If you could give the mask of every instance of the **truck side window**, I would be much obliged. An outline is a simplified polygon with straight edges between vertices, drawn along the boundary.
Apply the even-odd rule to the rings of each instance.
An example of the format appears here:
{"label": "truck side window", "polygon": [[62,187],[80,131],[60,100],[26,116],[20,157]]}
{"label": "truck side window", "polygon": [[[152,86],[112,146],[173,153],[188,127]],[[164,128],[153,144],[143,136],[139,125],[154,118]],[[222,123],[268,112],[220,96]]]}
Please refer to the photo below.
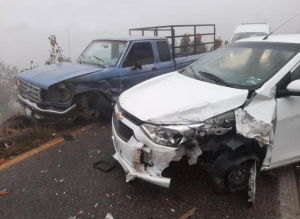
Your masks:
{"label": "truck side window", "polygon": [[140,43],[134,43],[129,52],[125,61],[124,62],[123,67],[131,67],[135,65],[135,63],[137,63],[141,65],[146,65],[155,63],[154,62],[154,57],[151,43],[149,42],[142,42]]}
{"label": "truck side window", "polygon": [[171,59],[169,47],[168,43],[165,41],[158,41],[156,42],[159,54],[160,60],[161,62],[170,61]]}

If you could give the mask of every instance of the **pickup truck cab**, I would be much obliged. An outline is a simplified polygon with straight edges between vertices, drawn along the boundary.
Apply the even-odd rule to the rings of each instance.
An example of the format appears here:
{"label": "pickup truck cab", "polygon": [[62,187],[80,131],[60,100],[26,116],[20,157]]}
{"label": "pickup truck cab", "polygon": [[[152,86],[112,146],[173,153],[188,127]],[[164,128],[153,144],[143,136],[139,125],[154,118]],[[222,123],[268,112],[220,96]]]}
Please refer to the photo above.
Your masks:
{"label": "pickup truck cab", "polygon": [[179,161],[183,156],[187,156],[189,164],[204,163],[212,165],[210,171],[214,188],[220,192],[226,192],[247,189],[250,202],[254,202],[256,174],[259,170],[264,171],[300,161],[300,109],[300,34],[293,35],[272,35],[266,38],[262,37],[249,38],[229,44],[211,53],[184,69],[154,78],[140,84],[128,90],[121,95],[115,109],[112,121],[113,127],[113,139],[115,150],[114,158],[121,164],[125,171],[127,181],[137,178],[168,188],[172,179],[163,176],[164,169],[168,167],[171,161]]}
{"label": "pickup truck cab", "polygon": [[132,37],[98,39],[93,41],[83,52],[75,63],[61,63],[53,65],[41,67],[21,73],[16,76],[17,85],[19,89],[18,100],[24,106],[27,115],[35,121],[45,123],[72,122],[76,117],[95,118],[101,114],[111,119],[113,107],[118,99],[119,95],[126,90],[148,79],[186,67],[203,56],[203,54],[196,54],[178,58],[173,58],[168,41],[165,37],[151,36],[130,36]]}

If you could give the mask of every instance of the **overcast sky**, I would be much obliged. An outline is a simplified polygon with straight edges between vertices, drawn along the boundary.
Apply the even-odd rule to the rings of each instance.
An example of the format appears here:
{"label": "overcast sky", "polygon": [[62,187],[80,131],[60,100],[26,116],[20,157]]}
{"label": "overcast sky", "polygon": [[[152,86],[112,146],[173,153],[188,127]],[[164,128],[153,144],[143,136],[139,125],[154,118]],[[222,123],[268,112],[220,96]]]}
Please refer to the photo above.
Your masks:
{"label": "overcast sky", "polygon": [[[300,11],[300,0],[294,0],[174,0],[84,0],[80,1],[68,0],[0,0],[0,60],[12,66],[16,65],[19,69],[28,68],[31,59],[43,66],[49,55],[50,45],[48,39],[49,34],[56,34],[58,43],[64,50],[64,55],[69,56],[68,37],[69,28],[71,57],[74,62],[92,39],[113,36],[128,36],[128,28],[162,25],[191,24],[216,24],[216,32],[225,40],[229,40],[236,26],[246,22],[267,22],[273,29]],[[300,33],[300,15],[276,32],[277,34]]]}

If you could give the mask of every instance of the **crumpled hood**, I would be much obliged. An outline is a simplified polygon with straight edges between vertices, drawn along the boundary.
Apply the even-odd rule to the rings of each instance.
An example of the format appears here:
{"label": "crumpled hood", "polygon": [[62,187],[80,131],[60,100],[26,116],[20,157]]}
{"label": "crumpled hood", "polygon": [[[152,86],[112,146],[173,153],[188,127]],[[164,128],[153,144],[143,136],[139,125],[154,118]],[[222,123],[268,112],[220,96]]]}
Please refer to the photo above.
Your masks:
{"label": "crumpled hood", "polygon": [[48,89],[48,87],[54,84],[68,79],[86,74],[92,73],[98,71],[102,71],[103,69],[102,67],[98,66],[84,64],[74,63],[58,63],[60,64],[55,64],[47,66],[39,67],[32,70],[23,72],[17,75],[16,77],[20,80],[30,84],[44,89]]}
{"label": "crumpled hood", "polygon": [[151,79],[132,88],[122,94],[119,99],[121,107],[134,116],[143,121],[155,124],[185,124],[195,122],[200,122],[212,117],[236,108],[242,105],[245,101],[248,94],[248,90],[236,89],[209,83],[193,79],[182,75],[176,72],[174,72]]}

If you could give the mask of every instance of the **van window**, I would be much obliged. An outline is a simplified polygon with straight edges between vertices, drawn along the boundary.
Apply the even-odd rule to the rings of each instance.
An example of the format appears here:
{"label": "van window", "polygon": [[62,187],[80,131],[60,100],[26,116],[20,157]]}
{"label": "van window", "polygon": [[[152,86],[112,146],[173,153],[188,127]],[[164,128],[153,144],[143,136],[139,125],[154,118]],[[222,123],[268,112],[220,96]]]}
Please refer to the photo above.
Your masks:
{"label": "van window", "polygon": [[149,42],[143,42],[139,43],[134,43],[129,52],[124,62],[123,67],[131,67],[135,65],[135,63],[137,63],[141,65],[146,65],[155,63],[154,62],[154,57],[151,43]]}
{"label": "van window", "polygon": [[171,59],[169,47],[168,43],[165,41],[158,41],[156,42],[159,54],[160,60],[162,62],[170,61]]}
{"label": "van window", "polygon": [[253,37],[262,36],[266,36],[267,34],[268,33],[260,32],[246,32],[244,33],[238,33],[234,34],[233,39],[232,37],[232,42],[239,40]]}

